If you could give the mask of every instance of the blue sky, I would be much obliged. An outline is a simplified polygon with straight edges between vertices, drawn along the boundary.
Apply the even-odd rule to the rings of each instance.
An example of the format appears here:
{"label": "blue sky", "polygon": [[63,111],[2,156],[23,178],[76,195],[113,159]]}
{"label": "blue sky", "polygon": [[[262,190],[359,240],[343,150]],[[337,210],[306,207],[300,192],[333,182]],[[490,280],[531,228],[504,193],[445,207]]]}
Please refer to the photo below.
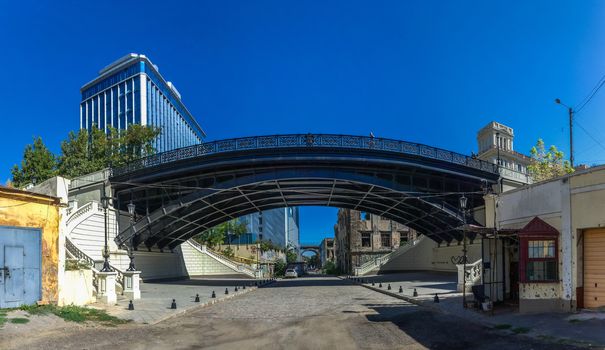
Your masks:
{"label": "blue sky", "polygon": [[[183,100],[207,132],[209,140],[248,135],[302,132],[324,132],[381,136],[425,143],[464,153],[476,151],[476,131],[493,119],[515,128],[515,149],[526,154],[539,136],[568,152],[568,128],[566,111],[552,102],[557,96],[570,105],[578,104],[605,73],[605,3],[601,1],[196,1],[115,1],[90,2],[72,1],[0,1],[0,31],[2,82],[0,86],[0,120],[4,126],[0,140],[0,181],[10,178],[10,167],[20,161],[24,146],[38,135],[56,152],[68,131],[79,128],[79,88],[107,64],[129,52],[145,53],[183,94]],[[605,117],[605,90],[579,114],[575,135],[576,163],[605,163]],[[331,233],[336,211],[304,207],[302,214],[302,241],[312,241]],[[580,128],[586,129],[598,143]]]}

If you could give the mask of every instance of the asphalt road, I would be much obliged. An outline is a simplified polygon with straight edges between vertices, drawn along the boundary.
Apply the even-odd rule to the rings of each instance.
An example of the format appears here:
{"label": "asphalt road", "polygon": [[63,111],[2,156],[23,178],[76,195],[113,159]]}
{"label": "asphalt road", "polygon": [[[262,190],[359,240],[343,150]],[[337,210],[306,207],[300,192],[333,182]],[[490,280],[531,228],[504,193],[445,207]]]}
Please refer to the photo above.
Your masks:
{"label": "asphalt road", "polygon": [[399,300],[335,278],[315,277],[280,281],[271,285],[233,299],[183,314],[154,325],[130,325],[113,328],[89,327],[76,326],[39,332],[31,332],[27,336],[9,339],[3,338],[0,330],[0,348],[17,349],[233,349],[241,350],[256,349],[463,349],[573,349],[570,345],[546,343],[507,331],[493,330]]}

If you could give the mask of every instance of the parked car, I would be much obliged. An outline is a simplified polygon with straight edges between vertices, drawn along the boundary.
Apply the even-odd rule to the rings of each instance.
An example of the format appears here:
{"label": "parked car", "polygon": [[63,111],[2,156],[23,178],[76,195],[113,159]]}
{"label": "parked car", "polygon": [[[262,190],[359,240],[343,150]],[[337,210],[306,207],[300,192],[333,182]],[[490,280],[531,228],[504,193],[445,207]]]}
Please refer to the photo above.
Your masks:
{"label": "parked car", "polygon": [[285,278],[296,278],[298,277],[298,273],[293,269],[287,269],[285,273],[284,279]]}

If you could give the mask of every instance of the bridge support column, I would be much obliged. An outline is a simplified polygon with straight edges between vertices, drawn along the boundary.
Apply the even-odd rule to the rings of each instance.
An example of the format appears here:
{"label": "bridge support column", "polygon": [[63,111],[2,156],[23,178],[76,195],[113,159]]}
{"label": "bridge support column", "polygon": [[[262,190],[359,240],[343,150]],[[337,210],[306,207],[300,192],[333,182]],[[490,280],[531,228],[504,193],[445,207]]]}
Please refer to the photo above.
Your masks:
{"label": "bridge support column", "polygon": [[97,299],[104,303],[108,304],[112,304],[116,303],[117,299],[116,290],[116,280],[117,272],[112,271],[110,272],[100,272],[96,274],[97,284]]}
{"label": "bridge support column", "polygon": [[140,283],[140,275],[141,271],[124,271],[123,274],[123,280],[124,288],[123,295],[132,300],[137,300],[141,298],[140,286],[139,281]]}

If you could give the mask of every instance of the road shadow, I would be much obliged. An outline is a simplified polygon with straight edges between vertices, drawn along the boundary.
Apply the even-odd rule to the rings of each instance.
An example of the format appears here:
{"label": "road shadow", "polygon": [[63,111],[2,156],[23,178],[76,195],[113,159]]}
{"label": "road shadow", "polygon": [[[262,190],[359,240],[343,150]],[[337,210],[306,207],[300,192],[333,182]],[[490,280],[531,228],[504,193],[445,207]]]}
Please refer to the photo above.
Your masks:
{"label": "road shadow", "polygon": [[367,320],[371,322],[389,322],[393,324],[408,336],[412,338],[417,342],[427,348],[437,350],[446,349],[450,350],[487,349],[499,350],[504,349],[541,349],[548,350],[581,349],[572,345],[538,340],[527,336],[518,335],[508,331],[496,330],[492,328],[473,323],[454,315],[443,314],[412,305],[400,305],[366,304],[365,306],[377,313],[366,315]]}

